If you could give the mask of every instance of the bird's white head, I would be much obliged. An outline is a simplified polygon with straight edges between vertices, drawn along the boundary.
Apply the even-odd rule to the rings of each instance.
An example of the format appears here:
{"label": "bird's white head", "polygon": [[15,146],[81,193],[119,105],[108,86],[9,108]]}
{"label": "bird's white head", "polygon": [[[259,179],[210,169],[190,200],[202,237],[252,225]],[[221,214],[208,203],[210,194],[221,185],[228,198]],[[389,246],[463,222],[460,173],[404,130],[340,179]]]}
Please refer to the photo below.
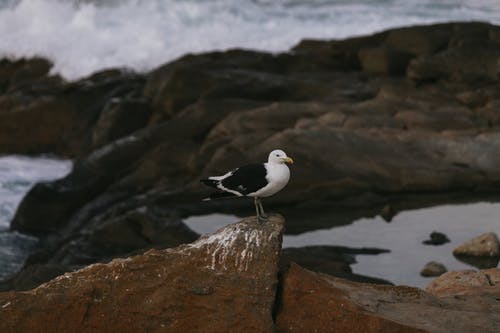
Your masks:
{"label": "bird's white head", "polygon": [[276,163],[280,164],[285,163],[293,164],[293,159],[287,156],[285,152],[282,150],[273,150],[269,155],[268,159],[268,163]]}

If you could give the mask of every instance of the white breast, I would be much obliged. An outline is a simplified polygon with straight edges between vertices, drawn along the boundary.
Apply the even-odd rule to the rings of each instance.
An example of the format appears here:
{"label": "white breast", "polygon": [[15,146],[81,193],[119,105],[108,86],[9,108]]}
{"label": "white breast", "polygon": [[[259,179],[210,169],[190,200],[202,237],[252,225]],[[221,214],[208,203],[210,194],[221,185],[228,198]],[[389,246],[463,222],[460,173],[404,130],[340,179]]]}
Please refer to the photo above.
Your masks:
{"label": "white breast", "polygon": [[289,180],[290,176],[290,171],[288,167],[284,164],[280,163],[264,163],[267,171],[266,180],[268,181],[268,185],[257,191],[248,195],[249,196],[266,197],[271,196],[283,189],[287,184]]}

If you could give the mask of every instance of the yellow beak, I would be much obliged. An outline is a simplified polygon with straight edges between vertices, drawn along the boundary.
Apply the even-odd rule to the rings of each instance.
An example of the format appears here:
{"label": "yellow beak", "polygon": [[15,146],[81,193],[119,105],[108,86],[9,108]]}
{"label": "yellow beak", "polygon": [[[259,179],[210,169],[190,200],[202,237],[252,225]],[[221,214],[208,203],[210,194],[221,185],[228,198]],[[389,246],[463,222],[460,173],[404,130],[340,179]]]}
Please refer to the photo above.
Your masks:
{"label": "yellow beak", "polygon": [[283,159],[285,163],[293,164],[294,162],[292,158],[288,157],[287,157]]}

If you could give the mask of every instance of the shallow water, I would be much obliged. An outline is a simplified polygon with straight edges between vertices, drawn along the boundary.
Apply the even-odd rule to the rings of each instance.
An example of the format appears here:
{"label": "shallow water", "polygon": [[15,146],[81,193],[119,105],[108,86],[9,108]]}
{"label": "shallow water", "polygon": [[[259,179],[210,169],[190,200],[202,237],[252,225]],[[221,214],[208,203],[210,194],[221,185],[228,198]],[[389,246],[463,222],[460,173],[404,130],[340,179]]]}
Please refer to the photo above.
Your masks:
{"label": "shallow water", "polygon": [[341,38],[371,33],[394,27],[450,21],[482,21],[500,24],[500,2],[488,0],[443,0],[439,1],[423,0],[262,0],[245,1],[235,0],[112,0],[88,1],[76,0],[0,0],[0,57],[9,56],[15,57],[40,55],[51,59],[55,64],[54,71],[69,79],[78,78],[104,68],[125,66],[140,71],[146,71],[185,54],[238,47],[271,51],[285,51],[304,38],[328,39]]}
{"label": "shallow water", "polygon": [[36,182],[52,180],[62,177],[69,173],[72,167],[72,162],[68,160],[64,160],[45,157],[33,157],[9,155],[0,157],[0,230],[7,229],[14,214],[22,198]]}
{"label": "shallow water", "polygon": [[20,269],[29,252],[36,246],[37,239],[32,237],[15,232],[8,231],[9,224],[14,215],[17,208],[23,197],[36,182],[56,179],[62,177],[71,171],[72,165],[72,161],[41,157],[36,158],[21,156],[5,156],[0,158],[0,279],[7,277],[13,273]]}
{"label": "shallow water", "polygon": [[[461,243],[485,232],[493,231],[500,235],[500,203],[473,203],[475,204],[446,205],[429,208],[412,210],[402,212],[393,218],[392,222],[388,223],[379,217],[358,219],[349,225],[307,232],[297,235],[285,235],[283,241],[283,247],[299,247],[311,245],[331,245],[351,247],[355,248],[370,247],[388,249],[392,252],[375,255],[360,255],[356,257],[357,263],[351,266],[355,273],[383,278],[399,285],[409,285],[423,288],[433,279],[421,277],[418,273],[428,261],[437,261],[443,263],[449,270],[468,269],[475,268],[457,260],[452,254],[452,250]],[[212,232],[225,225],[240,220],[236,216],[217,214],[187,218],[185,221],[195,232],[204,233]],[[438,231],[446,234],[452,242],[439,246],[425,245],[421,242],[427,239],[432,231]]]}
{"label": "shallow water", "polygon": [[4,279],[21,269],[22,266],[27,256],[36,246],[38,241],[37,238],[25,235],[15,232],[2,231],[0,234],[0,280]]}

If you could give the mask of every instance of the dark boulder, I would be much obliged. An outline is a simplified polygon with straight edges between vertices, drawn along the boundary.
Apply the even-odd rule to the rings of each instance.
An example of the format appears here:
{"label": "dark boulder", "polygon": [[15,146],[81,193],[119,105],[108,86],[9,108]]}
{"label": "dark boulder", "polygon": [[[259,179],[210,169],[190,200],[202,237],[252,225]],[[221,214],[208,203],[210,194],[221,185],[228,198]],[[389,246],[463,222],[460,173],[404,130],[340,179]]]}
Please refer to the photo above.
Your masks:
{"label": "dark boulder", "polygon": [[60,82],[60,78],[53,77],[49,77],[49,72],[53,65],[47,59],[41,58],[32,58],[30,59],[22,59],[18,60],[2,59],[0,61],[0,94],[10,91],[14,91],[24,84],[33,85],[34,82],[38,83],[54,81],[54,83],[58,81]]}
{"label": "dark boulder", "polygon": [[126,136],[146,126],[151,114],[151,108],[148,102],[143,99],[137,98],[129,98],[123,100],[119,99],[115,100],[111,99],[105,106],[100,114],[98,119],[92,131],[92,146],[99,147],[115,140]]}

